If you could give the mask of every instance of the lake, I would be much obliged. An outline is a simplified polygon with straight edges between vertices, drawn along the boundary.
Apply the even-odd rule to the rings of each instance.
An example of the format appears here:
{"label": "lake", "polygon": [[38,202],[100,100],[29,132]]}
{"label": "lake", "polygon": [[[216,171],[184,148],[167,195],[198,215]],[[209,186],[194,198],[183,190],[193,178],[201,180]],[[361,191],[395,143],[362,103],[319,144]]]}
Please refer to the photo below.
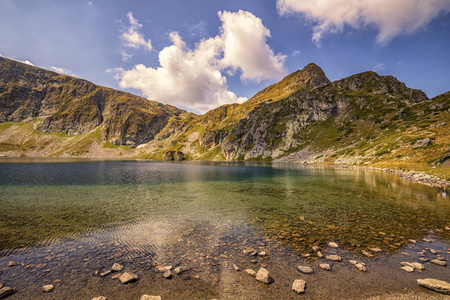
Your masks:
{"label": "lake", "polygon": [[[417,286],[417,278],[434,278],[448,281],[450,277],[449,267],[436,265],[425,259],[450,260],[450,206],[449,191],[402,180],[394,174],[364,170],[254,163],[211,163],[187,162],[39,160],[1,159],[0,167],[0,282],[18,290],[10,299],[90,299],[102,295],[110,299],[139,299],[142,294],[161,295],[163,299],[294,299],[304,297],[311,299],[343,298],[361,299],[399,293],[429,299],[445,297]],[[125,270],[139,275],[136,283],[122,285],[111,273],[99,276],[119,262]],[[261,267],[267,268],[272,278],[272,284],[260,283],[242,270],[247,269],[258,271]],[[166,280],[158,269],[167,265],[184,268],[183,273]],[[400,262],[422,262],[426,270],[408,273],[400,269]],[[307,281],[306,294],[300,297],[290,289],[295,278]],[[367,272],[360,272],[348,260],[364,261]],[[296,269],[300,264],[314,268],[314,274],[303,274]],[[340,255],[342,262],[333,262],[319,256]],[[50,294],[42,293],[42,285],[53,284],[55,288]],[[323,263],[329,263],[333,270],[327,272],[318,267]],[[10,261],[19,262],[15,267],[7,267]],[[329,246],[330,241],[336,243],[338,248]]]}

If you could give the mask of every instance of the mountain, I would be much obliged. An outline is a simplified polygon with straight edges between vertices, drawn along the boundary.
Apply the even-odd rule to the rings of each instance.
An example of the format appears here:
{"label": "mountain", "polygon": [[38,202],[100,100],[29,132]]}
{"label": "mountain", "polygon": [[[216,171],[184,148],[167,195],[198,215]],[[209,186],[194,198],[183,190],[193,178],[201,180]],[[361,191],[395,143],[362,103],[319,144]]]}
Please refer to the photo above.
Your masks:
{"label": "mountain", "polygon": [[430,99],[422,91],[410,88],[392,76],[381,76],[373,72],[365,72],[331,82],[319,66],[310,64],[261,91],[243,104],[224,105],[200,116],[123,92],[97,86],[87,81],[26,65],[0,57],[0,155],[14,156],[126,157],[150,159],[232,160],[252,160],[330,164],[359,165],[421,170],[446,177],[450,160],[450,91]]}

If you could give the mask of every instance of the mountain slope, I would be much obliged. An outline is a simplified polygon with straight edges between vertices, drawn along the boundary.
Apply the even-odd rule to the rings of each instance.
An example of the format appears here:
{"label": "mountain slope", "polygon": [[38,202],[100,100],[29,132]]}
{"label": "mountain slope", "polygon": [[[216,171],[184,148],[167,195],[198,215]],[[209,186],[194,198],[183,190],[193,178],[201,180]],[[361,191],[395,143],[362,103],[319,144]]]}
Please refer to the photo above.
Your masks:
{"label": "mountain slope", "polygon": [[30,121],[34,118],[39,119],[36,129],[45,133],[62,133],[72,136],[89,132],[101,126],[101,139],[117,145],[127,145],[133,147],[150,141],[167,123],[172,116],[179,115],[185,112],[172,106],[162,104],[127,93],[98,86],[87,81],[45,70],[0,57],[0,122],[15,122]]}
{"label": "mountain slope", "polygon": [[450,146],[450,91],[430,100],[422,91],[409,88],[393,76],[381,76],[373,72],[363,72],[331,83],[318,65],[311,64],[263,90],[243,104],[224,105],[199,116],[165,105],[126,93],[97,86],[87,81],[28,66],[14,61],[0,58],[0,155],[13,156],[131,157],[152,159],[183,158],[194,160],[254,160],[391,167],[424,171],[449,178]]}

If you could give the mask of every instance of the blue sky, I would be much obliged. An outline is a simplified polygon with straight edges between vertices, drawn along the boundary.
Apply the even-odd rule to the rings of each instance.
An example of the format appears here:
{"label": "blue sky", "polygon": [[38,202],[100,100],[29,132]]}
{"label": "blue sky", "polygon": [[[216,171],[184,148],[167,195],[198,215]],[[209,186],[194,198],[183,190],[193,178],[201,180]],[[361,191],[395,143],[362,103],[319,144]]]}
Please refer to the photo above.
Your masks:
{"label": "blue sky", "polygon": [[364,71],[373,70],[382,75],[393,75],[413,88],[421,89],[431,98],[450,89],[450,0],[359,0],[255,0],[237,1],[208,0],[86,1],[0,0],[0,55],[31,63],[36,66],[74,75],[108,87],[125,90],[155,100],[200,113],[225,103],[242,102],[263,88],[311,62],[318,64],[332,81]]}

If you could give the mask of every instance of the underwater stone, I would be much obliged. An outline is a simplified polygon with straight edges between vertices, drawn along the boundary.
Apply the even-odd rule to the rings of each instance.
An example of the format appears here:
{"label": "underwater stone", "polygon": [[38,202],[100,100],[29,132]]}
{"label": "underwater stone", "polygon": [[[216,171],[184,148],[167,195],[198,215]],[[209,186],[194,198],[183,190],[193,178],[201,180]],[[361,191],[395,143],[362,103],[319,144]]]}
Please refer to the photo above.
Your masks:
{"label": "underwater stone", "polygon": [[271,281],[271,277],[269,275],[269,271],[264,268],[260,268],[258,272],[256,274],[256,280],[261,282],[264,283],[269,284]]}
{"label": "underwater stone", "polygon": [[298,271],[299,271],[305,274],[310,274],[314,272],[312,268],[307,266],[299,266],[297,267]]}
{"label": "underwater stone", "polygon": [[305,281],[301,279],[296,279],[298,280],[295,280],[292,286],[292,290],[299,294],[304,293],[305,291],[306,283]]}
{"label": "underwater stone", "polygon": [[417,279],[417,281],[419,285],[427,288],[437,292],[445,294],[450,295],[450,283],[435,279],[428,278],[424,279]]}

